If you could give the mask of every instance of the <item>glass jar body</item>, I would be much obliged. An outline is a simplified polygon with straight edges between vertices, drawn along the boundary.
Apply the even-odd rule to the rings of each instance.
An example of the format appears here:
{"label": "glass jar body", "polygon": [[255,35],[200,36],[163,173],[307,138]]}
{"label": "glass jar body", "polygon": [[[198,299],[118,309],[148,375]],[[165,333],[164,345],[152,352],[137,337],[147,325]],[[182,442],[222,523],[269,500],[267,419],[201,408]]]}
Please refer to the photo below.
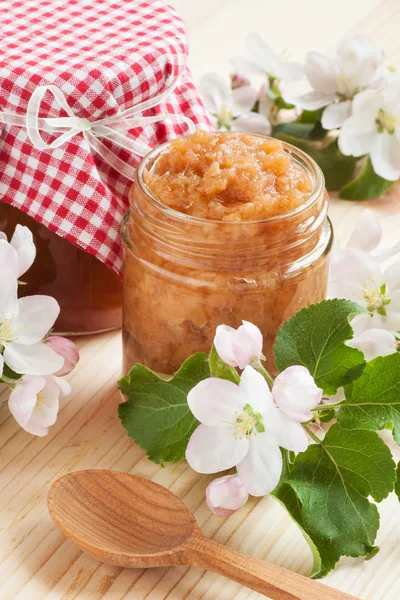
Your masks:
{"label": "glass jar body", "polygon": [[53,233],[20,210],[4,203],[0,203],[0,230],[5,232],[10,239],[17,224],[25,225],[32,231],[37,250],[37,256],[33,265],[22,278],[27,285],[19,286],[19,295],[45,294],[55,297],[59,303],[61,309],[59,317],[55,324],[56,333],[75,334],[87,334],[121,327],[122,320],[122,284],[117,274],[103,264],[93,256],[74,246],[66,240]]}
{"label": "glass jar body", "polygon": [[302,308],[325,298],[328,272],[328,255],[332,239],[332,230],[327,215],[328,200],[323,187],[323,178],[316,165],[302,153],[290,149],[311,173],[315,181],[315,188],[311,202],[290,213],[261,221],[230,223],[193,218],[165,207],[149,194],[142,179],[143,170],[156,159],[157,153],[144,158],[138,169],[130,200],[130,211],[126,214],[122,228],[124,244],[123,311],[124,369],[126,373],[137,361],[158,372],[168,374],[175,372],[186,358],[198,351],[210,352],[217,325],[224,324],[237,328],[244,319],[255,323],[263,333],[267,369],[274,373],[273,346],[277,331],[282,323]]}

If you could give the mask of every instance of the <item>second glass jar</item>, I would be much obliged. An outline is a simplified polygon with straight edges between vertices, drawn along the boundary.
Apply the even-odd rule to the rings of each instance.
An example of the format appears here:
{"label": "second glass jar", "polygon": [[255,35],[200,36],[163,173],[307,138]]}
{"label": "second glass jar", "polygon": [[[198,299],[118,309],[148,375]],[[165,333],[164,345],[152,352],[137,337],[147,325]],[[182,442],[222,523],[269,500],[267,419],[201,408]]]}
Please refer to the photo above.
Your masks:
{"label": "second glass jar", "polygon": [[328,271],[328,255],[332,240],[332,228],[327,216],[328,202],[323,175],[316,163],[303,152],[287,144],[284,148],[311,178],[313,189],[307,202],[296,209],[281,215],[257,221],[223,222],[192,217],[169,208],[149,192],[143,178],[145,170],[150,171],[160,155],[168,150],[169,142],[154,150],[142,160],[137,170],[130,197],[130,208],[121,227],[124,246],[123,307],[124,372],[128,371],[137,361],[160,373],[171,374],[192,354],[199,351],[210,352],[217,325],[224,324],[237,328],[243,320],[254,322],[263,332],[266,367],[274,374],[273,344],[280,325],[302,308],[325,299]]}

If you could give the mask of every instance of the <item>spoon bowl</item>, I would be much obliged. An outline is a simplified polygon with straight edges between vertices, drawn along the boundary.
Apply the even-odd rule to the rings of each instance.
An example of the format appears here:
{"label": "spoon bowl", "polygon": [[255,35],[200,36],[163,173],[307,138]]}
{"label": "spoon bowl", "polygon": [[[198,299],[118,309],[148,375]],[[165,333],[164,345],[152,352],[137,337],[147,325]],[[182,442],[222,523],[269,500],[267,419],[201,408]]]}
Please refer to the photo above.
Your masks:
{"label": "spoon bowl", "polygon": [[160,566],[167,566],[175,564],[174,553],[187,543],[198,527],[194,517],[181,500],[165,488],[151,481],[119,472],[103,470],[88,470],[66,475],[54,482],[50,489],[48,497],[48,505],[51,516],[59,529],[79,547],[100,560],[104,560],[104,552],[107,552],[107,562],[122,567],[143,567],[154,566],[153,562]]}
{"label": "spoon bowl", "polygon": [[89,470],[70,473],[60,478],[51,485],[48,496],[48,506],[52,518],[63,534],[84,551],[103,562],[122,567],[142,568],[179,565],[192,565],[216,572],[251,588],[275,600],[356,600],[355,598],[278,566],[248,556],[213,541],[203,536],[192,514],[182,501],[167,489],[149,480],[119,472],[103,470]]}

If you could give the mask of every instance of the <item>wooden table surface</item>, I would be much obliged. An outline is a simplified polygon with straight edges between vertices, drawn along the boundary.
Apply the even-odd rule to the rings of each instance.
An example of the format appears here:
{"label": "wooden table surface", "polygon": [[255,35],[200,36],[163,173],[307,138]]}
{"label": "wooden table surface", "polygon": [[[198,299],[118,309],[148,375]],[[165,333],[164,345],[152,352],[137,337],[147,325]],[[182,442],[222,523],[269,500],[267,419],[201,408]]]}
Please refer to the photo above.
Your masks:
{"label": "wooden table surface", "polygon": [[[46,438],[34,438],[19,428],[4,404],[0,410],[0,487],[1,533],[0,600],[95,600],[99,599],[170,600],[255,600],[259,595],[213,574],[183,567],[142,571],[124,570],[104,565],[82,553],[61,535],[50,519],[46,505],[47,492],[51,481],[70,471],[89,468],[115,469],[151,478],[178,494],[194,513],[205,534],[224,544],[307,575],[311,566],[311,555],[298,529],[273,498],[251,499],[244,508],[227,520],[221,520],[211,514],[205,503],[205,489],[210,478],[195,473],[185,464],[161,468],[145,458],[142,451],[127,437],[117,417],[117,405],[121,401],[116,386],[121,370],[121,337],[119,331],[79,339],[81,364],[69,378],[74,392],[62,401],[59,419]],[[189,28],[191,45],[190,64],[196,78],[208,71],[229,72],[228,57],[243,52],[245,33],[258,29],[275,49],[291,48],[294,58],[301,59],[307,49],[331,50],[344,35],[356,32],[369,32],[384,49],[393,63],[400,66],[400,0],[273,0],[175,0],[173,4],[185,18]],[[370,561],[343,559],[337,568],[323,581],[365,600],[400,600],[400,506],[393,495],[380,505],[381,526],[377,541],[383,550]],[[400,191],[399,186],[382,200],[365,203],[380,215],[388,241],[399,236]],[[333,199],[331,210],[337,240],[345,240],[363,205],[350,203]],[[400,457],[399,448],[392,446],[395,459]]]}

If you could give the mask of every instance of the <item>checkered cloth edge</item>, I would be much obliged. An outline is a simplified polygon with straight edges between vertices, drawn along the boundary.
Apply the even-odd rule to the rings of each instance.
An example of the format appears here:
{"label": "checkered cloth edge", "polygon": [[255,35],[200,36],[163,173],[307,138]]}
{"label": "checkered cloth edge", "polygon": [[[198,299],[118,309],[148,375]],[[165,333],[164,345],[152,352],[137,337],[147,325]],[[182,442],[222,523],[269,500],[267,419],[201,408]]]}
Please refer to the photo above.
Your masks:
{"label": "checkered cloth edge", "polygon": [[[163,114],[183,115],[191,119],[197,127],[212,129],[212,125],[186,66],[187,48],[186,31],[180,18],[174,10],[162,0],[12,0],[0,0],[1,31],[0,82],[0,110],[26,115],[29,99],[37,86],[53,84],[60,88],[75,115],[92,121],[111,116],[161,93],[172,77],[179,77],[179,83],[171,96],[163,103],[144,112],[144,116]],[[54,232],[90,253],[120,273],[122,265],[122,252],[119,226],[128,205],[128,191],[132,182],[117,172],[89,147],[80,133],[59,148],[40,151],[33,146],[25,128],[0,124],[0,201],[11,204],[27,213]],[[186,125],[159,122],[132,130],[128,133],[153,147],[187,131]],[[48,92],[41,105],[40,117],[67,116]],[[111,142],[102,140],[114,153],[132,167],[132,176],[140,157],[129,153]],[[55,137],[43,131],[42,137],[50,142]]]}

